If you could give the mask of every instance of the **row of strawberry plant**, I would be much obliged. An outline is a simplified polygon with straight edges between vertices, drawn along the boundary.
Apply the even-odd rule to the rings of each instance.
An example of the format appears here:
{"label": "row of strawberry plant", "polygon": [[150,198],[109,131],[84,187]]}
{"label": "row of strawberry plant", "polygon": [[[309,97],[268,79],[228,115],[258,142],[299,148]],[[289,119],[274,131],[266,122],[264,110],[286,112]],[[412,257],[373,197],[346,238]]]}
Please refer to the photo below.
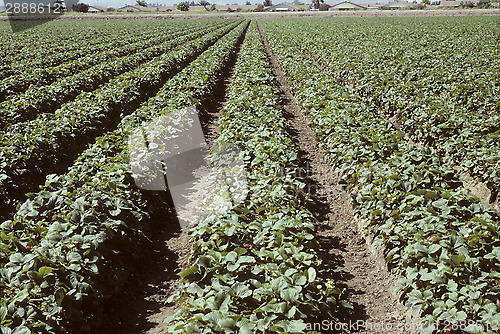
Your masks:
{"label": "row of strawberry plant", "polygon": [[[492,192],[490,202],[495,201],[500,190],[500,147],[497,143],[500,135],[500,60],[497,55],[497,41],[498,29],[491,25],[496,22],[490,18],[453,18],[445,22],[433,22],[432,28],[422,26],[429,22],[411,20],[400,26],[401,22],[384,22],[386,40],[374,47],[373,40],[379,41],[379,35],[373,32],[383,28],[378,25],[350,26],[347,31],[322,20],[315,21],[304,32],[303,36],[287,33],[296,43],[298,47],[327,68],[335,78],[339,78],[368,99],[374,107],[382,110],[387,117],[396,116],[403,129],[413,140],[432,147],[464,168],[472,175],[487,183]],[[410,24],[418,23],[426,34],[414,33],[409,36],[405,26]],[[332,47],[332,34],[336,31],[342,31],[341,38],[334,37],[336,47]],[[439,24],[441,33],[435,34],[434,25]],[[462,26],[454,26],[458,21],[464,21]],[[366,36],[362,40],[351,35]],[[411,61],[406,60],[411,56]]]}
{"label": "row of strawberry plant", "polygon": [[[43,53],[47,57],[56,52],[50,50],[49,46],[53,44],[55,51],[62,49],[67,41],[69,47],[74,46],[74,43],[79,39],[86,43],[100,36],[114,38],[116,33],[125,35],[132,34],[137,34],[145,31],[144,26],[134,24],[129,26],[128,29],[123,25],[106,22],[104,25],[102,22],[78,21],[72,23],[51,21],[42,26],[35,26],[31,29],[22,30],[17,33],[13,34],[10,22],[3,20],[0,24],[0,35],[4,46],[0,49],[1,65],[7,64],[30,59],[30,55],[25,52],[31,49],[36,57],[39,53]],[[82,34],[87,31],[88,35],[78,36]]]}
{"label": "row of strawberry plant", "polygon": [[415,316],[420,314],[427,325],[423,331],[444,333],[449,327],[471,333],[495,333],[500,327],[500,314],[497,305],[500,295],[500,255],[499,214],[463,188],[457,173],[448,167],[432,148],[412,146],[405,138],[404,134],[382,118],[378,111],[371,109],[363,97],[349,91],[323,72],[292,43],[283,38],[282,32],[267,21],[262,23],[274,53],[287,76],[290,85],[301,106],[311,120],[311,125],[328,160],[342,171],[344,182],[349,185],[355,210],[365,229],[375,235],[375,244],[384,244],[386,261],[401,277],[399,281],[402,300]]}
{"label": "row of strawberry plant", "polygon": [[418,98],[425,102],[437,99],[446,102],[445,106],[450,109],[456,108],[466,110],[471,113],[492,114],[499,110],[499,80],[500,60],[497,56],[497,43],[498,27],[495,17],[454,17],[452,18],[406,18],[376,19],[359,19],[352,22],[344,20],[333,22],[326,20],[308,20],[304,22],[291,21],[278,23],[290,28],[294,26],[302,31],[299,35],[287,34],[297,40],[316,60],[320,60],[332,70],[332,74],[346,83],[350,83],[357,89],[362,89],[361,93],[366,95],[382,104],[391,103],[391,108],[386,108],[386,113],[405,106],[405,97]]}
{"label": "row of strawberry plant", "polygon": [[[90,56],[109,50],[111,44],[117,47],[122,47],[126,46],[132,42],[146,40],[162,32],[159,27],[139,36],[128,35],[120,36],[110,36],[96,39],[94,44],[87,44],[85,48],[73,46],[74,59],[63,59],[66,60],[55,66],[50,66],[32,67],[26,61],[17,63],[16,62],[8,64],[11,66],[8,72],[4,70],[3,75],[7,77],[0,81],[0,87],[2,87],[0,98],[3,100],[6,93],[9,93],[9,89],[19,92],[22,91],[22,84],[24,80],[28,86],[38,79],[43,82],[46,76],[50,76],[49,69],[63,68],[73,62],[78,62],[80,58],[84,58]],[[58,47],[54,47],[56,54],[52,54],[55,51],[48,48],[44,48],[45,53],[50,51],[51,54],[41,56],[45,58],[60,58]],[[17,52],[36,52],[36,46],[30,44],[28,50],[20,50]],[[34,54],[31,59],[32,61],[40,57]],[[28,81],[29,73],[34,73],[30,81]],[[16,89],[16,82],[20,86]],[[70,42],[68,44],[73,45]]]}
{"label": "row of strawberry plant", "polygon": [[[99,22],[86,20],[79,22],[52,22],[14,34],[10,32],[2,35],[3,46],[0,51],[4,54],[0,61],[4,64],[0,70],[0,79],[4,79],[10,76],[40,68],[46,68],[53,67],[89,54],[101,51],[108,46],[123,46],[128,37],[139,36],[152,30],[160,31],[166,26],[184,26],[188,24],[178,22],[174,23],[170,22],[166,23],[146,22],[133,23],[129,22],[120,23],[114,22]],[[7,25],[7,21],[1,23]],[[123,37],[124,41],[120,41]]]}
{"label": "row of strawberry plant", "polygon": [[100,306],[103,300],[118,292],[127,278],[133,261],[139,254],[144,244],[141,228],[152,220],[161,218],[167,207],[160,194],[141,191],[135,186],[129,161],[127,138],[134,130],[161,115],[186,106],[200,107],[203,102],[210,99],[220,79],[220,73],[226,65],[247,25],[241,22],[237,27],[220,39],[187,67],[167,82],[157,95],[146,102],[132,114],[124,117],[116,130],[98,138],[77,160],[67,173],[59,176],[50,175],[41,191],[25,202],[12,219],[1,224],[0,263],[0,321],[3,333],[21,332],[30,330],[45,333],[94,330],[102,316]]}
{"label": "row of strawberry plant", "polygon": [[[220,23],[213,26],[203,27],[197,26],[192,29],[169,33],[167,37],[163,36],[158,40],[139,42],[131,47],[127,47],[129,54],[106,63],[100,63],[81,72],[61,79],[51,85],[41,87],[33,86],[22,94],[0,104],[0,128],[4,128],[8,125],[26,121],[36,118],[40,113],[52,113],[65,103],[72,100],[83,92],[94,90],[122,73],[128,72],[141,65],[188,41],[203,35],[212,30],[225,25]],[[153,43],[151,47],[145,48],[149,43]],[[113,51],[107,54],[114,54]]]}
{"label": "row of strawberry plant", "polygon": [[[98,65],[104,66],[114,59],[136,53],[145,48],[155,45],[160,44],[166,40],[172,39],[181,34],[186,34],[203,26],[207,26],[207,22],[199,22],[186,26],[176,26],[157,28],[137,36],[117,36],[114,44],[119,44],[115,46],[110,45],[111,41],[106,41],[105,46],[101,46],[101,49],[92,50],[89,54],[71,61],[66,62],[58,66],[34,69],[30,69],[0,81],[0,101],[4,101],[7,96],[22,93],[26,95],[29,92],[25,92],[29,87],[32,91],[31,94],[34,94],[34,90],[52,83],[65,77],[73,76],[80,71],[89,70],[90,67]],[[21,103],[14,100],[9,103]],[[51,96],[50,91],[46,95]],[[79,80],[77,77],[72,80]]]}
{"label": "row of strawberry plant", "polygon": [[[64,105],[53,114],[42,114],[37,119],[10,127],[9,131],[0,135],[0,204],[2,208],[0,215],[6,216],[17,200],[24,198],[26,192],[34,190],[46,174],[60,171],[71,161],[73,156],[83,149],[85,144],[118,123],[117,118],[132,111],[137,105],[155,92],[167,79],[180,71],[182,67],[194,59],[222,36],[236,26],[239,22],[231,21],[229,25],[220,28],[197,39],[192,36],[190,41],[162,55],[130,72],[121,75],[95,91],[81,94],[77,99]],[[185,41],[185,37],[179,38]]]}
{"label": "row of strawberry plant", "polygon": [[[238,148],[248,170],[249,194],[246,200],[226,213],[211,215],[191,229],[191,235],[194,243],[190,260],[191,266],[181,274],[184,280],[179,292],[171,299],[183,302],[183,306],[170,320],[176,322],[169,330],[174,333],[308,333],[306,322],[311,321],[319,322],[322,318],[333,321],[351,306],[342,299],[342,292],[331,279],[325,279],[329,272],[320,255],[321,245],[316,239],[313,214],[305,207],[310,200],[301,193],[305,185],[293,175],[298,168],[296,163],[297,152],[286,132],[286,124],[279,96],[279,89],[254,20],[247,33],[230,87],[220,122],[220,135],[215,146],[234,146]],[[214,175],[221,173],[218,163],[227,159],[212,150],[210,161],[215,165]]]}

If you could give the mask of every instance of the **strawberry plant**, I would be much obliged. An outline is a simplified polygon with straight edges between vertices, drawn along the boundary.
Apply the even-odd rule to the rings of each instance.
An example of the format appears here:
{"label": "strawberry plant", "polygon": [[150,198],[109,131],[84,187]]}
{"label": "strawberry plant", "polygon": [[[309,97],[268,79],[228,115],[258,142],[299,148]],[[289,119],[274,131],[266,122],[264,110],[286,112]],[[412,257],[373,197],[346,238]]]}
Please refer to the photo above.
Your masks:
{"label": "strawberry plant", "polygon": [[[226,65],[247,24],[239,22],[235,23],[236,27],[220,39],[187,67],[167,82],[157,94],[121,121],[117,129],[100,137],[84,151],[67,173],[60,175],[49,175],[42,190],[34,195],[22,205],[11,220],[3,222],[0,247],[0,287],[1,323],[3,332],[35,331],[48,333],[93,331],[102,319],[102,300],[119,291],[128,276],[131,263],[145,243],[140,227],[151,219],[160,217],[167,206],[158,194],[142,192],[135,187],[128,161],[127,137],[135,129],[160,115],[185,106],[195,105],[201,107],[202,102],[210,98],[219,79],[219,73]],[[188,87],[183,84],[196,79],[198,85]]]}
{"label": "strawberry plant", "polygon": [[116,117],[129,113],[141,102],[158,89],[162,84],[239,23],[235,22],[200,37],[198,32],[177,38],[184,43],[170,51],[161,55],[131,71],[116,77],[107,84],[92,92],[80,94],[77,99],[64,105],[53,114],[43,114],[31,121],[16,124],[0,135],[2,142],[0,146],[0,180],[0,195],[3,215],[5,215],[13,205],[13,200],[23,198],[26,192],[35,190],[43,177],[51,171],[58,171],[57,167],[81,149],[92,138],[112,128],[116,123]]}
{"label": "strawberry plant", "polygon": [[[358,19],[356,26],[344,20],[332,24],[331,20],[312,20],[309,27],[298,34],[289,34],[290,41],[303,53],[316,62],[339,83],[355,91],[366,99],[374,109],[387,117],[395,117],[409,137],[416,142],[432,147],[446,159],[463,168],[473,176],[486,183],[491,192],[490,203],[495,200],[500,190],[500,149],[498,145],[500,100],[500,63],[498,58],[496,21],[492,18],[447,18],[403,19],[398,18],[381,20]],[[285,21],[280,28],[286,31],[294,31],[295,21]],[[334,39],[336,47],[331,47]]]}
{"label": "strawberry plant", "polygon": [[86,21],[60,22],[52,22],[48,24],[14,34],[10,28],[8,22],[0,22],[1,33],[3,43],[0,52],[1,56],[0,63],[0,80],[9,78],[14,80],[31,72],[56,67],[64,63],[68,63],[90,54],[100,52],[112,46],[121,46],[127,44],[127,38],[136,40],[142,35],[148,36],[153,31],[161,32],[168,25],[187,26],[192,23],[186,24],[182,22],[173,22],[142,20],[133,22]]}
{"label": "strawberry plant", "polygon": [[[328,160],[341,171],[345,182],[351,191],[353,205],[366,230],[374,235],[376,244],[384,244],[387,264],[402,277],[399,281],[402,300],[415,316],[420,315],[426,323],[439,324],[437,331],[445,333],[445,322],[461,324],[463,331],[471,333],[492,333],[497,331],[500,317],[496,304],[500,291],[498,280],[500,273],[500,263],[497,255],[500,239],[498,233],[500,215],[463,188],[458,174],[446,164],[440,154],[430,147],[416,147],[406,139],[404,134],[384,119],[379,110],[372,107],[365,97],[339,83],[337,79],[321,70],[295,43],[283,38],[282,29],[275,29],[274,22],[266,21],[262,24],[277,57],[301,106],[311,119],[311,125]],[[425,331],[432,331],[432,327],[426,327]]]}
{"label": "strawberry plant", "polygon": [[[279,96],[279,89],[255,23],[253,21],[246,36],[222,113],[220,124],[221,133],[216,142],[239,146],[248,170],[250,196],[246,201],[225,214],[208,216],[205,220],[192,228],[191,233],[194,243],[190,260],[191,266],[180,275],[184,281],[177,296],[172,298],[184,304],[169,320],[174,322],[170,329],[172,333],[220,333],[224,332],[253,333],[275,332],[280,333],[304,333],[307,321],[313,319],[338,319],[346,314],[352,306],[343,299],[343,292],[328,276],[328,269],[321,259],[321,247],[315,236],[314,217],[306,207],[309,200],[302,193],[305,184],[291,175],[296,166],[297,152],[286,132],[286,124]],[[210,162],[217,164],[218,155],[214,152]]]}
{"label": "strawberry plant", "polygon": [[[52,110],[47,104],[47,99],[58,101],[59,103],[68,101],[72,95],[66,93],[61,99],[60,91],[74,81],[73,94],[82,90],[93,90],[100,84],[104,83],[103,79],[108,79],[115,75],[123,73],[132,68],[125,61],[120,64],[124,69],[120,72],[114,69],[115,73],[109,71],[115,67],[116,58],[128,59],[123,57],[131,55],[140,51],[144,52],[146,48],[162,44],[183,35],[199,30],[202,22],[199,26],[195,25],[186,27],[178,27],[174,26],[169,29],[155,29],[140,36],[137,42],[137,36],[133,37],[134,42],[125,38],[117,38],[112,48],[71,61],[67,62],[55,67],[41,68],[7,78],[0,82],[0,101],[4,101],[7,96],[21,94],[22,96],[13,97],[3,103],[1,109],[8,111],[10,115],[3,115],[1,125],[15,122],[11,115],[23,112],[22,106],[38,112],[48,112]],[[44,100],[40,107],[27,105],[26,99]],[[151,52],[137,54],[144,57],[138,64],[152,58],[145,58]],[[13,105],[17,106],[17,110],[5,110]],[[101,74],[104,69],[111,73]],[[214,27],[221,24],[216,21]],[[57,85],[50,85],[55,81]],[[171,48],[175,46],[166,44]],[[55,86],[59,90],[54,90]],[[208,25],[204,22],[203,26]]]}
{"label": "strawberry plant", "polygon": [[[164,36],[143,42],[139,42],[134,45],[128,45],[127,52],[132,54],[123,56],[109,62],[102,63],[78,73],[59,80],[53,84],[40,87],[32,86],[22,94],[0,104],[2,118],[0,122],[0,128],[9,125],[34,119],[43,113],[49,113],[53,112],[66,103],[87,91],[93,91],[119,75],[128,72],[186,42],[203,35],[214,28],[223,26],[220,24],[215,26],[202,29],[200,27],[192,28],[193,32],[183,30],[175,33],[166,31],[168,38]],[[58,72],[52,70],[51,74]],[[31,73],[30,78],[34,78]]]}

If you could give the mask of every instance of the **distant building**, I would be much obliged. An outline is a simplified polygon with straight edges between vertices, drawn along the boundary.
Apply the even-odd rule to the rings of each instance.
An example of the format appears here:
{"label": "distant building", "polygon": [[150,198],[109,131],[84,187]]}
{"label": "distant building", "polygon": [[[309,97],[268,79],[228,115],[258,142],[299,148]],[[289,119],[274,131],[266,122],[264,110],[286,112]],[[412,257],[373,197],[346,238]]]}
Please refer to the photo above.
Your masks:
{"label": "distant building", "polygon": [[441,1],[438,6],[440,7],[447,8],[458,8],[460,5],[460,1]]}
{"label": "distant building", "polygon": [[158,6],[154,7],[150,7],[154,9],[154,11],[163,12],[176,12],[180,11],[175,7],[177,6]]}
{"label": "distant building", "polygon": [[281,3],[276,5],[270,6],[265,8],[265,11],[280,12],[290,11],[309,10],[311,6],[307,5],[299,5],[287,3]]}
{"label": "distant building", "polygon": [[242,11],[254,11],[257,7],[257,5],[219,5],[215,4],[215,10],[218,11],[223,11],[228,12],[233,11],[237,11],[238,9]]}
{"label": "distant building", "polygon": [[366,9],[370,10],[379,9],[383,5],[376,3],[359,3],[359,5],[366,7]]}
{"label": "distant building", "polygon": [[368,9],[368,8],[360,4],[358,4],[348,1],[343,1],[343,2],[336,4],[330,6],[329,11],[337,11],[356,10],[364,10]]}
{"label": "distant building", "polygon": [[[471,6],[476,6],[479,4],[479,0],[470,0],[468,1],[441,1],[438,6],[438,7],[447,8],[458,8],[465,2],[470,3],[473,5]],[[490,6],[494,4],[492,3],[490,3]]]}
{"label": "distant building", "polygon": [[88,12],[94,13],[99,12],[104,12],[108,9],[107,8],[100,6],[89,5],[88,8]]}
{"label": "distant building", "polygon": [[157,11],[155,7],[146,7],[135,5],[127,5],[120,8],[119,9],[123,11],[130,12],[150,12]]}
{"label": "distant building", "polygon": [[391,10],[404,9],[412,9],[416,8],[418,4],[412,3],[410,3],[406,1],[395,1],[382,6],[381,9]]}

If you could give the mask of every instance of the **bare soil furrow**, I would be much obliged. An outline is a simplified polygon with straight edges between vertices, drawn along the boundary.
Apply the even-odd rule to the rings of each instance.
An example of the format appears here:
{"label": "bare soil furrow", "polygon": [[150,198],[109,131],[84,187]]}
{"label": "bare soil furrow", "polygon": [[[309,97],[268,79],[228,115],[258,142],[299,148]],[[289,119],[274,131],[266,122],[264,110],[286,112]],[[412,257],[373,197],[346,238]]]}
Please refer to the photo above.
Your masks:
{"label": "bare soil furrow", "polygon": [[[166,303],[167,299],[176,292],[177,287],[181,280],[180,274],[189,267],[189,259],[191,247],[191,240],[187,228],[181,228],[170,195],[166,193],[159,193],[158,196],[167,196],[171,210],[158,219],[145,234],[149,237],[149,244],[144,250],[144,256],[137,266],[136,270],[131,276],[122,294],[114,297],[109,301],[107,318],[101,332],[112,334],[159,334],[168,333],[169,324],[164,322],[167,317],[172,315],[181,305],[174,303]],[[236,52],[232,56],[221,77],[212,98],[204,103],[199,111],[199,115],[206,140],[209,147],[218,136],[219,132],[218,121],[221,110],[225,103],[225,97],[228,86],[231,82],[244,38],[244,34],[240,39]]]}
{"label": "bare soil furrow", "polygon": [[[411,318],[405,311],[397,296],[394,292],[397,286],[395,276],[388,271],[382,253],[382,249],[374,249],[370,246],[357,221],[354,217],[349,195],[339,184],[339,175],[327,162],[317,144],[315,136],[307,118],[301,111],[297,101],[292,93],[285,76],[271,50],[260,27],[259,28],[269,57],[279,81],[285,110],[285,116],[288,120],[290,125],[290,134],[298,148],[301,167],[307,171],[304,178],[309,190],[310,195],[316,204],[315,210],[318,223],[319,236],[332,240],[332,246],[326,259],[331,267],[336,273],[336,279],[347,288],[348,297],[354,306],[354,313],[350,316],[349,323],[368,323],[382,325],[391,323],[394,327],[391,331],[388,326],[380,330],[359,327],[348,330],[348,332],[373,333],[401,333],[401,329],[395,329],[396,324],[411,324]],[[417,333],[420,331],[405,330],[406,333]]]}

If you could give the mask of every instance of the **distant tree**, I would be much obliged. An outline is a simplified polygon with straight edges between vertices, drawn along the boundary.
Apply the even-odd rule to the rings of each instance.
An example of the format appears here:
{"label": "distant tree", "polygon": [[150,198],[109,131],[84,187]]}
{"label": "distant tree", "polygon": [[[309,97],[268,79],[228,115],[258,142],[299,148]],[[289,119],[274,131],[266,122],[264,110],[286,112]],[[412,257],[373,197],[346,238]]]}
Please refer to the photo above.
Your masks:
{"label": "distant tree", "polygon": [[328,11],[330,7],[330,5],[326,4],[321,4],[319,8],[320,11]]}
{"label": "distant tree", "polygon": [[249,2],[251,1],[246,1],[245,5],[247,5],[247,6],[252,4]]}
{"label": "distant tree", "polygon": [[255,7],[254,12],[263,12],[264,10],[264,6],[260,4],[258,4],[256,8]]}
{"label": "distant tree", "polygon": [[470,1],[461,1],[460,7],[465,8],[472,8],[474,7],[474,3]]}
{"label": "distant tree", "polygon": [[136,0],[136,4],[139,6],[143,7],[147,7],[147,4],[145,0]]}
{"label": "distant tree", "polygon": [[192,0],[189,4],[189,6],[194,6],[197,4],[193,1]]}
{"label": "distant tree", "polygon": [[489,0],[479,0],[478,4],[477,5],[478,8],[482,8],[485,9],[490,7],[491,5],[491,1]]}
{"label": "distant tree", "polygon": [[234,12],[234,10],[229,7],[228,7],[226,11],[229,12]]}
{"label": "distant tree", "polygon": [[211,4],[206,0],[200,0],[199,3],[199,5],[204,7],[205,10],[208,10],[207,7],[208,6]]}
{"label": "distant tree", "polygon": [[430,0],[422,0],[421,3],[428,5],[430,5]]}
{"label": "distant tree", "polygon": [[265,7],[273,6],[272,5],[272,0],[264,0],[263,5]]}
{"label": "distant tree", "polygon": [[84,3],[77,3],[77,4],[72,6],[72,10],[76,12],[84,12],[84,13],[88,12],[89,7],[90,6]]}
{"label": "distant tree", "polygon": [[325,0],[312,0],[312,2],[314,6],[314,8],[319,10],[320,8],[320,4],[325,2],[323,1]]}
{"label": "distant tree", "polygon": [[189,9],[189,4],[186,2],[182,2],[180,3],[175,7],[180,11],[188,11]]}
{"label": "distant tree", "polygon": [[108,7],[110,8],[107,8],[107,12],[112,12],[116,11],[116,9],[112,7]]}

